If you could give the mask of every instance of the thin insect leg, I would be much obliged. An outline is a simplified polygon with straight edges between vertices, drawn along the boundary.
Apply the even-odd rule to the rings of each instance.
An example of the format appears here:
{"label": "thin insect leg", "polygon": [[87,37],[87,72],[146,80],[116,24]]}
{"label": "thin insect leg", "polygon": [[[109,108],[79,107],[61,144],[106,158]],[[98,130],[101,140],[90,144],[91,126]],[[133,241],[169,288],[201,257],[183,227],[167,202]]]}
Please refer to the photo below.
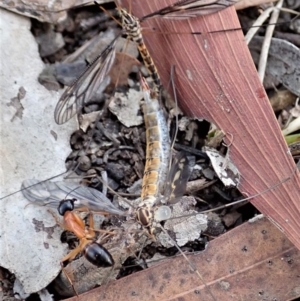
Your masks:
{"label": "thin insect leg", "polygon": [[100,229],[96,229],[92,227],[89,227],[89,229],[94,230],[92,231],[105,234],[112,235],[110,236],[115,235],[115,232],[104,230]]}
{"label": "thin insect leg", "polygon": [[61,264],[61,267],[62,271],[70,284],[76,296],[79,297],[79,295],[72,281],[70,276],[68,274],[63,264],[63,262],[59,263]]}
{"label": "thin insect leg", "polygon": [[93,213],[91,212],[89,212],[88,221],[89,219],[89,234],[94,237],[95,236],[94,229],[93,231],[94,227],[94,220]]}
{"label": "thin insect leg", "polygon": [[99,8],[113,20],[122,27],[122,25],[111,13],[98,3],[96,2],[98,1],[94,1],[95,4],[99,6]]}
{"label": "thin insect leg", "polygon": [[[140,251],[139,252],[138,256],[136,258],[139,260],[141,257],[142,252],[145,245],[147,241],[147,237],[146,236]],[[148,234],[147,232],[146,234]]]}
{"label": "thin insect leg", "polygon": [[87,244],[87,241],[83,242],[82,244],[82,242],[74,249],[64,257],[61,261],[62,264],[66,263],[64,262],[72,261],[78,254],[82,252],[83,247]]}
{"label": "thin insect leg", "polygon": [[59,174],[44,180],[40,181],[39,182],[39,183],[34,184],[30,186],[22,188],[21,189],[7,195],[1,198],[0,199],[1,200],[2,200],[11,196],[19,192],[23,192],[22,191],[27,189],[30,188],[35,187],[33,186],[40,185],[42,183],[49,181],[63,175],[67,173],[69,171],[65,171],[65,172]]}
{"label": "thin insect leg", "polygon": [[64,262],[65,263],[66,261],[70,261],[74,259],[81,251],[83,246],[79,245],[78,246],[63,258],[60,263],[61,267],[62,270],[64,274],[71,286],[77,297],[78,296],[79,296],[77,291],[71,279],[71,278],[65,268]]}
{"label": "thin insect leg", "polygon": [[58,225],[63,229],[65,229],[65,227],[64,223],[61,223],[61,222],[58,218],[51,210],[47,210],[52,216],[55,220],[56,224]]}
{"label": "thin insect leg", "polygon": [[[171,150],[174,149],[174,144],[175,146],[176,139],[178,132],[178,127],[179,123],[178,116],[178,103],[177,96],[174,79],[175,71],[175,65],[171,66],[171,74],[170,72],[171,82],[172,90],[175,103],[175,121],[176,119],[175,131],[174,136],[171,143]],[[170,160],[170,164],[169,168],[171,168],[171,162]]]}
{"label": "thin insect leg", "polygon": [[[89,225],[88,230],[89,228],[89,233],[91,236],[95,236],[95,234],[94,232],[102,233],[110,235],[114,235],[115,234],[114,232],[101,229],[95,229],[94,223],[94,219],[93,212],[89,211],[89,218],[88,216],[89,221]],[[101,212],[97,212],[97,214],[106,215],[110,215],[107,213]]]}

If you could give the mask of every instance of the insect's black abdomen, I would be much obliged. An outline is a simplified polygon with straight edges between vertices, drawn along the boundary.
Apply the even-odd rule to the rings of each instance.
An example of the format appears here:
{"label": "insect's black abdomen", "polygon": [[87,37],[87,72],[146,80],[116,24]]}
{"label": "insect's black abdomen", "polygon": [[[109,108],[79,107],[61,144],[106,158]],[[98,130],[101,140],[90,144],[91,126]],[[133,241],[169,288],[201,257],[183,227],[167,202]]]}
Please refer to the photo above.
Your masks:
{"label": "insect's black abdomen", "polygon": [[88,261],[95,265],[99,267],[110,267],[114,265],[114,261],[110,253],[104,247],[99,244],[95,242],[93,242],[85,247],[84,251],[84,255]]}

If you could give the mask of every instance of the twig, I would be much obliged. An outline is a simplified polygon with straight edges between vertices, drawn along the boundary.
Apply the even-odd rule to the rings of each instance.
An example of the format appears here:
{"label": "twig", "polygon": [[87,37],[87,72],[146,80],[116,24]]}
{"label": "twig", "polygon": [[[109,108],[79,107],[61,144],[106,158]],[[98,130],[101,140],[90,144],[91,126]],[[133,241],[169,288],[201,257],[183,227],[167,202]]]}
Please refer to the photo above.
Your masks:
{"label": "twig", "polygon": [[270,14],[274,11],[274,7],[269,7],[271,8],[266,9],[257,19],[252,25],[251,27],[245,36],[245,40],[247,44],[248,45],[253,37],[259,29],[261,25],[265,22],[268,17],[269,19]]}
{"label": "twig", "polygon": [[[265,74],[266,67],[269,50],[275,26],[276,25],[269,25],[267,28],[265,38],[262,47],[262,49],[258,66],[258,74],[261,81],[262,83],[264,78]],[[277,21],[279,16],[280,10],[283,4],[283,0],[279,0],[275,8],[276,8],[273,12],[269,22],[269,24],[275,24]]]}

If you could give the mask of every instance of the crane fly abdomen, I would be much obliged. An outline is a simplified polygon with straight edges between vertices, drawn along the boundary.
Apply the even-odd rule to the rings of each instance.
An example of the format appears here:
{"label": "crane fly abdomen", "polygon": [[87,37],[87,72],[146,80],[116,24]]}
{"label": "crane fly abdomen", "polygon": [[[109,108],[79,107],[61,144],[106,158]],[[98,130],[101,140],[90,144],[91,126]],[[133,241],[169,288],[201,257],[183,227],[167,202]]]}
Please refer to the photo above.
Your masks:
{"label": "crane fly abdomen", "polygon": [[157,95],[161,86],[161,82],[160,77],[158,73],[157,69],[152,58],[149,53],[149,52],[144,43],[142,39],[142,43],[139,43],[138,45],[138,49],[142,57],[143,61],[151,76],[156,86],[155,92],[156,91]]}
{"label": "crane fly abdomen", "polygon": [[145,80],[141,77],[141,84],[144,94],[144,102],[143,109],[146,131],[146,139],[147,143],[146,150],[146,158],[145,167],[142,185],[141,202],[136,210],[136,219],[149,233],[153,237],[154,228],[153,224],[154,220],[154,208],[156,203],[161,196],[167,177],[171,149],[170,148],[170,142],[167,123],[155,95],[151,93]]}
{"label": "crane fly abdomen", "polygon": [[144,94],[145,103],[143,109],[146,131],[146,139],[147,143],[145,168],[142,186],[141,201],[136,211],[136,220],[148,231],[152,238],[154,238],[155,224],[168,219],[171,215],[171,209],[167,206],[158,203],[171,203],[178,200],[185,193],[186,185],[195,164],[195,160],[186,156],[183,152],[177,153],[169,171],[169,165],[171,157],[171,148],[168,130],[167,123],[158,102],[156,95],[151,92],[145,80],[141,77],[141,84]]}
{"label": "crane fly abdomen", "polygon": [[162,190],[167,177],[168,168],[170,153],[170,143],[167,123],[162,111],[159,106],[158,100],[150,98],[150,93],[149,97],[145,97],[145,104],[143,105],[143,109],[146,131],[146,137],[147,141],[145,170],[143,180],[141,196],[142,200],[150,196],[158,196]]}

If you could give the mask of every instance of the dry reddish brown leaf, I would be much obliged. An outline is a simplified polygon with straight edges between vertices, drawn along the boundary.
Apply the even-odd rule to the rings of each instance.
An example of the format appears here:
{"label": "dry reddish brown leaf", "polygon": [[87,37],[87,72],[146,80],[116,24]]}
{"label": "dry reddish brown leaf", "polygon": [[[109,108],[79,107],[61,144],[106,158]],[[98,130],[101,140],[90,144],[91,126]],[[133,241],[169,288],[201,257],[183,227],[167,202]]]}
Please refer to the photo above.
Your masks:
{"label": "dry reddish brown leaf", "polygon": [[132,67],[136,65],[140,65],[140,62],[136,59],[127,54],[117,52],[116,55],[114,63],[109,74],[111,77],[111,81],[110,85],[115,88],[117,84],[121,86],[129,84],[128,83],[128,76],[131,71],[132,73]]}
{"label": "dry reddish brown leaf", "polygon": [[[175,83],[177,88],[177,95],[181,107],[189,116],[204,118],[215,123],[226,135],[232,161],[236,164],[241,176],[240,190],[247,196],[261,194],[250,201],[263,213],[271,218],[285,233],[292,242],[300,249],[300,205],[299,201],[300,177],[288,148],[284,140],[263,87],[260,82],[248,49],[243,38],[242,32],[238,30],[208,34],[204,33],[240,27],[233,6],[215,14],[179,21],[165,20],[157,17],[146,20],[142,25],[146,28],[155,28],[157,33],[144,35],[145,41],[156,64],[164,85],[169,81],[171,66],[176,65]],[[133,1],[132,8],[133,14],[140,17],[166,6],[173,2],[169,0],[156,0],[154,1],[143,1],[143,5],[138,1]],[[173,34],[177,32],[191,33],[201,31],[203,35],[179,34]],[[123,0],[122,5],[127,7],[128,2]],[[262,194],[261,193],[270,187],[274,188]],[[288,180],[280,185],[283,180]]]}
{"label": "dry reddish brown leaf", "polygon": [[141,300],[213,300],[211,293],[216,300],[242,300],[246,301],[263,300],[291,300],[300,296],[299,285],[300,253],[279,230],[266,219],[262,218],[250,223],[246,223],[212,241],[204,252],[194,255],[187,256],[196,267],[203,277],[207,287],[206,288],[196,274],[192,272],[188,264],[182,256],[167,260],[155,267],[139,272],[93,290],[80,296],[79,299],[75,297],[67,300],[88,300]]}

